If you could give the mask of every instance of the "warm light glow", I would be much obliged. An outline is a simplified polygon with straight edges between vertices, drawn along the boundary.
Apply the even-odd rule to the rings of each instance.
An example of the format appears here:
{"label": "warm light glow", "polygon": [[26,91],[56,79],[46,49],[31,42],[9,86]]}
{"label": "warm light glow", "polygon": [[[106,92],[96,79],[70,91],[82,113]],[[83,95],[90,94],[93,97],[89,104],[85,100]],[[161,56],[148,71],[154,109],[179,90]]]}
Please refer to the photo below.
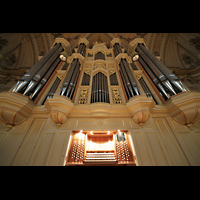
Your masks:
{"label": "warm light glow", "polygon": [[93,135],[93,131],[89,132]]}
{"label": "warm light glow", "polygon": [[108,134],[110,134],[110,131],[108,131]]}

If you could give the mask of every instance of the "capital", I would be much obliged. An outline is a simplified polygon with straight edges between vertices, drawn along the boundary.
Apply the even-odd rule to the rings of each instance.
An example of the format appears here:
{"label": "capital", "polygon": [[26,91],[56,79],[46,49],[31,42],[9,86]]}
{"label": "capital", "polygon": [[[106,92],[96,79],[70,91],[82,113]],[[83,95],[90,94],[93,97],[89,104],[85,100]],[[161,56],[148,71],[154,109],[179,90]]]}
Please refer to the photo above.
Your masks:
{"label": "capital", "polygon": [[80,38],[78,44],[79,45],[82,43],[84,43],[88,49],[89,41],[85,38]]}
{"label": "capital", "polygon": [[71,47],[69,42],[63,38],[56,38],[52,47],[57,43],[61,43],[61,44],[65,51],[70,53],[70,56],[72,54]]}
{"label": "capital", "polygon": [[145,42],[143,38],[136,38],[131,42],[129,44],[128,53],[127,51],[128,55],[131,55],[132,52],[135,51],[136,48],[139,43],[142,43],[146,46]]}
{"label": "capital", "polygon": [[121,40],[118,38],[114,38],[110,43],[112,48],[114,45],[116,44],[114,43],[119,43],[121,46]]}

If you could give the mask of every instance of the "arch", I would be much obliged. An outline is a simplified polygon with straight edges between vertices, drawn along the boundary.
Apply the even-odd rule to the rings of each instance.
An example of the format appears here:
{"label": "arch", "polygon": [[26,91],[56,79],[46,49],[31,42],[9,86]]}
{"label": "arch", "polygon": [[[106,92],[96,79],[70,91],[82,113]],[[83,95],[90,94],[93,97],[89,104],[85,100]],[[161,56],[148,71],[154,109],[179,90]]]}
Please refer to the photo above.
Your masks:
{"label": "arch", "polygon": [[98,72],[99,74],[99,72],[103,74],[107,77],[107,70],[106,70],[102,68],[98,68],[94,70],[93,71],[93,78]]}
{"label": "arch", "polygon": [[100,51],[98,51],[95,55],[94,60],[98,60],[99,59],[105,60],[105,53],[103,53]]}

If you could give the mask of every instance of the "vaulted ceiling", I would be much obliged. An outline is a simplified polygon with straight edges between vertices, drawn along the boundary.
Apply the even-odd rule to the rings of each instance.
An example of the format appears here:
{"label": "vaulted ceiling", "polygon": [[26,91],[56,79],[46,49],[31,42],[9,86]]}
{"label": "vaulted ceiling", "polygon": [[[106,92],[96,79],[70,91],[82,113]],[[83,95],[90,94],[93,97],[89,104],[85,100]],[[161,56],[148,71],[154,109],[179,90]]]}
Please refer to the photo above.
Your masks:
{"label": "vaulted ceiling", "polygon": [[116,37],[121,39],[122,45],[126,52],[128,51],[129,43],[136,38],[144,38],[146,44],[150,51],[162,61],[167,67],[175,72],[180,77],[185,77],[189,80],[198,82],[200,76],[197,77],[200,67],[200,63],[196,59],[196,55],[200,53],[200,33],[0,33],[0,53],[5,57],[0,63],[0,91],[5,91],[13,85],[19,77],[23,76],[25,72],[31,68],[38,60],[39,56],[46,54],[53,44],[56,37],[61,37],[66,39],[70,43],[72,52],[74,52],[74,48],[78,48],[78,42],[80,38],[86,38],[89,42],[90,49],[96,41],[105,42],[108,48],[110,47],[110,41]]}

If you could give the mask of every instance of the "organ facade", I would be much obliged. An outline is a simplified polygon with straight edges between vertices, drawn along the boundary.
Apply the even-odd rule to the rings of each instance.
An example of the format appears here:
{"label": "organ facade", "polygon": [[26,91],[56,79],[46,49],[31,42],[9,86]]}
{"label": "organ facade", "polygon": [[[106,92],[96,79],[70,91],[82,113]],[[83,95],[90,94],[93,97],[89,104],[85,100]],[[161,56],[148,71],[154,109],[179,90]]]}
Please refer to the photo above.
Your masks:
{"label": "organ facade", "polygon": [[145,165],[152,166],[165,165],[200,165],[199,155],[200,151],[200,93],[191,91],[156,57],[151,53],[142,38],[137,38],[129,43],[128,54],[121,46],[121,39],[115,38],[111,41],[109,47],[103,41],[98,41],[90,48],[87,38],[81,38],[73,54],[70,45],[64,38],[56,38],[52,47],[17,83],[11,90],[0,94],[0,119],[1,123],[0,142],[0,165],[10,165],[14,166],[21,165],[51,165],[70,166],[107,165],[111,166],[122,165],[140,166]]}

